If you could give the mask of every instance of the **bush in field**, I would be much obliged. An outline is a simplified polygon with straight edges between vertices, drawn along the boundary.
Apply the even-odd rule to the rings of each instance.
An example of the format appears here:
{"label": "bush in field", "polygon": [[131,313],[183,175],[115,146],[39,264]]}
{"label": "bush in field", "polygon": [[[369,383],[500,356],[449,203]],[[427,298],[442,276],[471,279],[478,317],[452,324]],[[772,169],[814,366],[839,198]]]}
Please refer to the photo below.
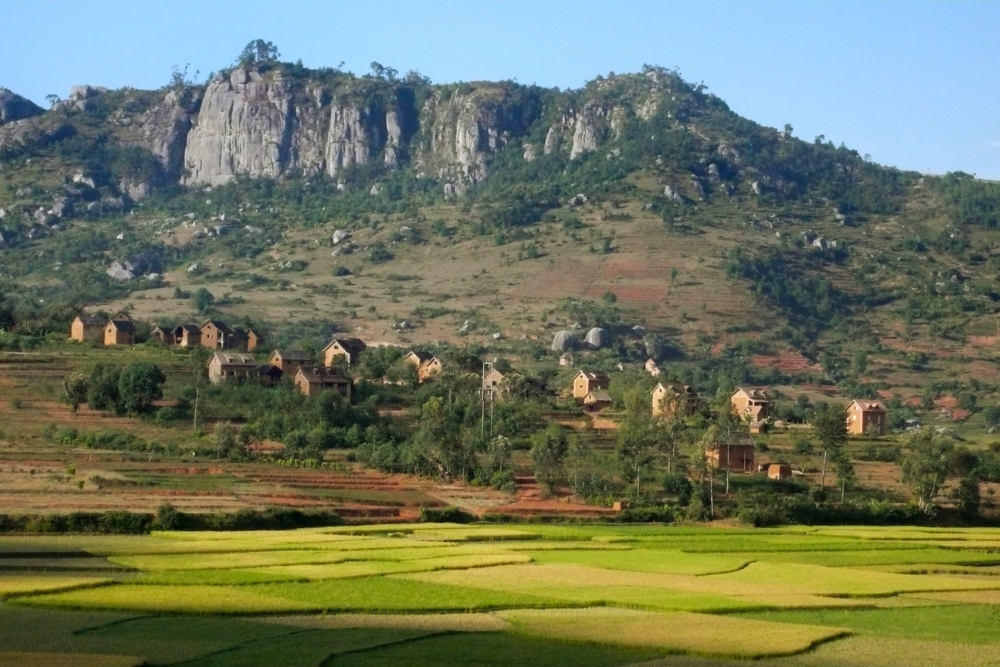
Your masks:
{"label": "bush in field", "polygon": [[564,469],[563,465],[568,452],[568,440],[561,426],[554,423],[543,431],[535,435],[532,442],[531,453],[534,465],[536,480],[546,495],[552,494],[558,484],[564,478]]}
{"label": "bush in field", "polygon": [[87,397],[88,407],[94,410],[117,411],[120,405],[119,386],[120,369],[107,364],[99,363],[93,368],[88,380]]}
{"label": "bush in field", "polygon": [[63,391],[62,398],[63,402],[71,406],[75,413],[80,405],[86,403],[89,389],[88,377],[80,373],[74,373],[67,377],[63,383]]}
{"label": "bush in field", "polygon": [[130,415],[145,414],[152,410],[154,401],[163,397],[162,386],[167,379],[158,366],[149,362],[137,362],[125,366],[119,374],[118,383],[118,393],[120,404],[120,409]]}
{"label": "bush in field", "polygon": [[951,469],[951,458],[954,448],[951,442],[938,436],[933,431],[929,430],[915,435],[909,440],[909,450],[902,460],[902,480],[908,485],[916,498],[920,509],[930,514],[933,508],[933,502],[939,493]]}

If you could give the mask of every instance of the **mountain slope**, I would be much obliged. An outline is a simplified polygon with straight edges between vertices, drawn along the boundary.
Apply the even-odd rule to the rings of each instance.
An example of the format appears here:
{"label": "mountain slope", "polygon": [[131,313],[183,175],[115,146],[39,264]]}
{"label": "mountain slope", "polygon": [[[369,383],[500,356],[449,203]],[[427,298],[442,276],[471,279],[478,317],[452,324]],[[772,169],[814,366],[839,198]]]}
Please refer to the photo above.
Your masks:
{"label": "mountain slope", "polygon": [[433,85],[415,73],[401,79],[384,67],[365,77],[274,62],[251,62],[223,71],[202,87],[180,83],[159,91],[77,89],[50,111],[0,125],[0,253],[9,324],[24,332],[61,331],[77,308],[127,308],[140,318],[163,323],[199,318],[186,294],[208,288],[220,313],[268,329],[277,342],[318,345],[334,328],[355,331],[372,341],[477,343],[505,353],[542,358],[555,331],[575,323],[614,328],[617,344],[599,363],[643,360],[649,348],[686,361],[687,371],[714,385],[732,382],[838,382],[845,393],[889,392],[901,399],[920,393],[928,378],[937,379],[935,394],[994,391],[997,371],[990,356],[1000,298],[996,289],[1000,188],[960,174],[934,178],[883,167],[821,139],[809,143],[737,116],[721,100],[662,68],[596,79],[577,91],[558,91],[506,82]]}

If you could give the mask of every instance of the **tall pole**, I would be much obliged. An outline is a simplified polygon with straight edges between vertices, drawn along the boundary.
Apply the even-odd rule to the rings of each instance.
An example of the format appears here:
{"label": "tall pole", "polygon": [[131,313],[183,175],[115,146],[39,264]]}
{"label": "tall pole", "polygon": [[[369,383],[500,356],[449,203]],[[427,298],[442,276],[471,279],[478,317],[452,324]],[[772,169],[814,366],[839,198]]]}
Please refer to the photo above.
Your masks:
{"label": "tall pole", "polygon": [[821,490],[825,488],[825,477],[827,458],[827,450],[824,450],[823,463],[821,477]]}

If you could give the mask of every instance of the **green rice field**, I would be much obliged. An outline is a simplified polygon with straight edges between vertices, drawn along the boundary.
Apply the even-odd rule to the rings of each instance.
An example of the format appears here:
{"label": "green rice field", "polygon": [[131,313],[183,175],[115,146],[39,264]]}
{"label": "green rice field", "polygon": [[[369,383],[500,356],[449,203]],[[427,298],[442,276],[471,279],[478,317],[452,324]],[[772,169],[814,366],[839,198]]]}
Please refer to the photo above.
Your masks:
{"label": "green rice field", "polygon": [[157,533],[149,536],[0,536],[0,665],[92,666],[173,665],[323,667],[346,665],[648,665],[843,667],[1000,665],[1000,529],[854,528],[749,529],[672,526],[396,524],[278,531]]}

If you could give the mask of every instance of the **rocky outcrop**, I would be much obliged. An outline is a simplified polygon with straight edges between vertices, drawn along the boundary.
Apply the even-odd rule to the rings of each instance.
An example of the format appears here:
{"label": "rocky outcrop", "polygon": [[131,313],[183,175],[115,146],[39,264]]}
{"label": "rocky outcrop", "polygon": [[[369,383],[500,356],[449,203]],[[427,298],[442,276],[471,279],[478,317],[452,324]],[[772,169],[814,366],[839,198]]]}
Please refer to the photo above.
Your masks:
{"label": "rocky outcrop", "polygon": [[439,178],[474,183],[487,177],[492,157],[514,137],[523,133],[536,117],[517,102],[505,86],[481,84],[467,91],[439,90],[427,100],[421,112],[421,128],[430,141],[424,143],[418,156],[418,163],[436,171]]}
{"label": "rocky outcrop", "polygon": [[11,122],[33,117],[44,113],[44,109],[33,102],[5,88],[0,88],[0,125]]}
{"label": "rocky outcrop", "polygon": [[356,106],[348,104],[343,106],[335,105],[331,111],[329,133],[326,145],[326,172],[332,176],[344,168],[367,163],[385,148],[388,133],[385,114],[370,106]]}
{"label": "rocky outcrop", "polygon": [[289,88],[278,74],[266,78],[256,70],[237,68],[229,76],[217,75],[207,87],[197,120],[188,135],[184,161],[190,173],[184,183],[213,185],[226,183],[239,173],[254,177],[279,177],[288,163],[291,141],[292,102]]}
{"label": "rocky outcrop", "polygon": [[139,125],[141,136],[139,143],[159,157],[164,169],[165,176],[172,182],[179,181],[183,167],[188,135],[192,125],[192,116],[197,110],[200,100],[200,91],[192,88],[172,90],[167,93],[162,101],[144,114]]}

